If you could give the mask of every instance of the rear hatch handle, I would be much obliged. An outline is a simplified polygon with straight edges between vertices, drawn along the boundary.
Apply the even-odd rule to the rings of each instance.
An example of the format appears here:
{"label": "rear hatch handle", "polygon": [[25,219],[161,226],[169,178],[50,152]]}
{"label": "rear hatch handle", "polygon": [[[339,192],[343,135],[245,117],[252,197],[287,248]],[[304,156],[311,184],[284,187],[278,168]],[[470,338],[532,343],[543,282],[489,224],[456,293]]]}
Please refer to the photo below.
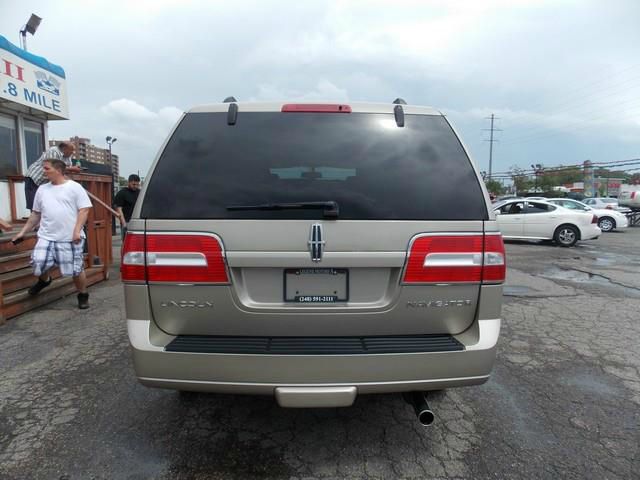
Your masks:
{"label": "rear hatch handle", "polygon": [[313,201],[311,202],[281,203],[271,203],[251,205],[234,205],[226,206],[227,210],[237,211],[244,210],[267,210],[271,211],[278,210],[309,209],[322,209],[324,217],[330,217],[337,218],[339,215],[339,207],[337,202],[333,201]]}

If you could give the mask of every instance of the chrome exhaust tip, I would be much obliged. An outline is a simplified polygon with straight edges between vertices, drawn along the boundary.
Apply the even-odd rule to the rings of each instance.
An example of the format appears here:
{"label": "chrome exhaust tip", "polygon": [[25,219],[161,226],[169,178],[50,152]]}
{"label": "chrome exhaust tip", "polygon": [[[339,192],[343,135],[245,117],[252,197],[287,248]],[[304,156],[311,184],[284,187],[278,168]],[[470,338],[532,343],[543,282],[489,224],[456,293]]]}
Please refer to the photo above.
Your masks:
{"label": "chrome exhaust tip", "polygon": [[428,405],[425,392],[408,392],[403,394],[405,401],[413,406],[416,416],[421,424],[426,427],[432,425],[435,419],[435,415]]}

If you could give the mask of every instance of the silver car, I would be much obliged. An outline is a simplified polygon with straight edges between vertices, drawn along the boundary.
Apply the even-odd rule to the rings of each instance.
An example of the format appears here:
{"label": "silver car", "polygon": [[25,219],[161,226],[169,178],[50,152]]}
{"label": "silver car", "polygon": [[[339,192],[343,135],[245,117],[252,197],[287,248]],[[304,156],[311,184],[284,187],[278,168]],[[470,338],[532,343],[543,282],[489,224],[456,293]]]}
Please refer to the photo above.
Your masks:
{"label": "silver car", "polygon": [[161,148],[136,205],[123,248],[122,274],[129,336],[137,376],[144,385],[180,390],[271,395],[284,407],[331,407],[351,405],[358,394],[403,392],[424,425],[434,420],[423,392],[485,383],[491,374],[499,332],[505,265],[504,247],[482,178],[444,115],[431,108],[406,105],[401,99],[389,104],[316,104],[238,103],[231,97],[227,103],[194,107],[182,117]]}

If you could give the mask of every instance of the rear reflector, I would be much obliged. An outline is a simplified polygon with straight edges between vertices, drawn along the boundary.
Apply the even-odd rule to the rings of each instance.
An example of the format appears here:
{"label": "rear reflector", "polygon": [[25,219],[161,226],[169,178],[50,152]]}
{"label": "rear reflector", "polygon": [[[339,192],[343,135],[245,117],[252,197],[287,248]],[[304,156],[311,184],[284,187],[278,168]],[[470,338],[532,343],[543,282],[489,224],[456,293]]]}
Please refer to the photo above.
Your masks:
{"label": "rear reflector", "polygon": [[506,267],[504,246],[501,235],[440,235],[433,236],[425,235],[415,239],[411,247],[403,281],[409,283],[503,283],[505,276]]}
{"label": "rear reflector", "polygon": [[352,109],[349,105],[339,104],[286,104],[282,106],[281,112],[298,112],[321,113],[351,113]]}
{"label": "rear reflector", "polygon": [[229,282],[222,251],[222,246],[217,238],[209,235],[195,234],[146,234],[128,233],[125,241],[121,271],[123,282],[140,283],[151,282],[225,284]]}

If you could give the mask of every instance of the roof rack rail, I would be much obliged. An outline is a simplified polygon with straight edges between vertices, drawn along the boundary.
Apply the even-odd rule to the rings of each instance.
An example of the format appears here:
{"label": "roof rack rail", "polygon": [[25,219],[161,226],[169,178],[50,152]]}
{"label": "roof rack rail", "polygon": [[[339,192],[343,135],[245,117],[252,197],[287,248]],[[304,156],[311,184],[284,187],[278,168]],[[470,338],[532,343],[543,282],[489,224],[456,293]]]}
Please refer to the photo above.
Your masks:
{"label": "roof rack rail", "polygon": [[236,102],[238,101],[232,96],[227,96],[223,101],[223,103],[227,103]]}
{"label": "roof rack rail", "polygon": [[407,103],[403,98],[399,97],[392,102],[394,104],[402,105],[406,105]]}

